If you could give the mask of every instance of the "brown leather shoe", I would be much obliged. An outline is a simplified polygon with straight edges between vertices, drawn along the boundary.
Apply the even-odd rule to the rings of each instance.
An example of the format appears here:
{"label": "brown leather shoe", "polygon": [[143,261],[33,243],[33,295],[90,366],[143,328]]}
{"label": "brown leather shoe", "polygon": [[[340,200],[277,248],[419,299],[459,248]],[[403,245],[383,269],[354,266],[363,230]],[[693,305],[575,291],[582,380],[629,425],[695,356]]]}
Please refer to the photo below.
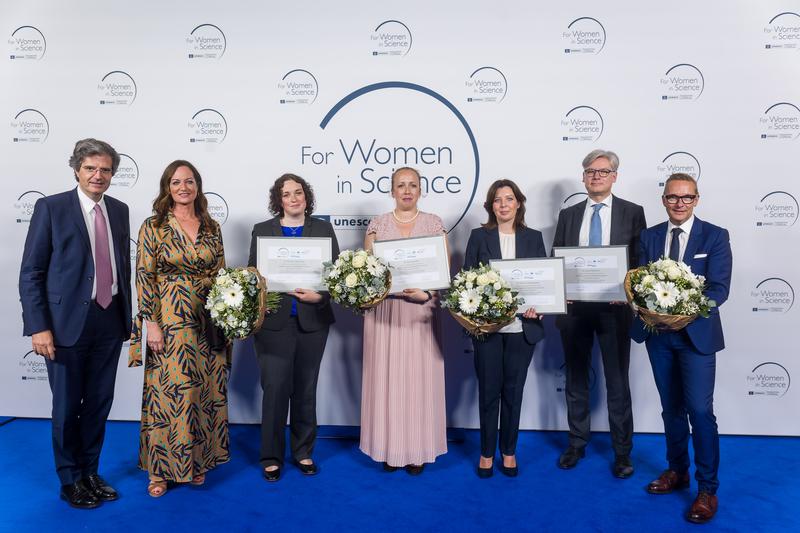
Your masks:
{"label": "brown leather shoe", "polygon": [[686,516],[687,520],[693,523],[702,524],[709,522],[714,517],[718,507],[718,501],[717,496],[706,492],[699,492],[696,498]]}
{"label": "brown leather shoe", "polygon": [[682,475],[672,470],[664,470],[657,479],[649,483],[646,490],[651,494],[668,494],[676,490],[688,488],[690,484],[690,479],[688,471],[682,474]]}

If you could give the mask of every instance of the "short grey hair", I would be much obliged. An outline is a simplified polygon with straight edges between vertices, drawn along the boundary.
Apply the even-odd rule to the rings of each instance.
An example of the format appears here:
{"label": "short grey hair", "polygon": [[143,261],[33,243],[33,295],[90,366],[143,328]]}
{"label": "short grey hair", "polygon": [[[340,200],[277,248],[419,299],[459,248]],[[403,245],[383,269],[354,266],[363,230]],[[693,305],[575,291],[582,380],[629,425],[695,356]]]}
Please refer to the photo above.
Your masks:
{"label": "short grey hair", "polygon": [[611,170],[616,172],[619,167],[619,158],[615,152],[599,149],[597,149],[592,151],[584,158],[582,163],[583,169],[587,169],[597,158],[604,158],[608,159],[611,166]]}
{"label": "short grey hair", "polygon": [[115,174],[119,166],[121,158],[115,149],[109,144],[103,141],[92,138],[88,138],[77,141],[74,148],[73,153],[69,160],[69,165],[77,174],[85,158],[94,156],[103,155],[109,156],[112,161],[112,174]]}

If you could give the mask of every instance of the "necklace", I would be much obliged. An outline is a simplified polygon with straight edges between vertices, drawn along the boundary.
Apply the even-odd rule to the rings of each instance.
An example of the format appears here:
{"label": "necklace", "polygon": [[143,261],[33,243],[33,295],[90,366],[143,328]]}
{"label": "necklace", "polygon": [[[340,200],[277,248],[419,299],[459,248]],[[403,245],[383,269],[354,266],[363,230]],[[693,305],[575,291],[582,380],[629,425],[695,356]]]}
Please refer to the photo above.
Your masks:
{"label": "necklace", "polygon": [[417,208],[415,215],[411,217],[411,218],[407,220],[403,220],[399,218],[396,214],[396,209],[393,209],[392,214],[393,218],[398,222],[402,224],[406,224],[411,222],[415,220],[418,216],[420,212]]}
{"label": "necklace", "polygon": [[303,227],[303,226],[292,227],[288,226],[283,226],[287,229],[288,229],[291,234],[291,236],[296,236],[302,231]]}

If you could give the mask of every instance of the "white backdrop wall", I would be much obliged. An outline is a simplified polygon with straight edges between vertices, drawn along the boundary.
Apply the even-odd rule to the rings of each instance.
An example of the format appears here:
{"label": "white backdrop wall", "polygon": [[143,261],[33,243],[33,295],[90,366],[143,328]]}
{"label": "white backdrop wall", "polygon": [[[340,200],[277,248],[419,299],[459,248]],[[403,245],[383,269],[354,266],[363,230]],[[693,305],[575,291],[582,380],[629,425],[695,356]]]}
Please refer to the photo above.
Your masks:
{"label": "white backdrop wall", "polygon": [[[359,245],[369,216],[391,209],[386,176],[405,163],[420,169],[428,184],[421,208],[441,215],[450,231],[453,268],[460,266],[469,230],[485,220],[482,204],[489,183],[500,176],[517,180],[527,197],[527,223],[543,232],[549,249],[559,208],[581,199],[580,160],[593,148],[613,149],[622,158],[615,194],[644,205],[650,226],[665,219],[659,189],[669,172],[681,170],[697,176],[702,196],[697,215],[730,230],[735,260],[731,295],[722,312],[728,348],[718,355],[715,409],[724,433],[799,435],[798,388],[790,378],[800,374],[797,343],[791,330],[799,324],[793,286],[800,283],[797,167],[800,139],[800,4],[793,2],[523,2],[319,2],[315,5],[268,2],[61,2],[53,1],[2,2],[0,28],[7,54],[0,62],[0,159],[2,166],[0,214],[6,226],[0,252],[4,354],[0,362],[0,415],[49,417],[50,394],[44,364],[23,338],[17,284],[21,253],[35,199],[76,186],[66,162],[76,139],[93,136],[110,142],[126,157],[108,193],[130,204],[133,235],[150,210],[162,169],[173,159],[187,158],[199,167],[214,215],[222,223],[228,264],[245,265],[252,224],[267,218],[267,187],[287,170],[304,176],[315,186],[318,213],[334,222],[342,249]],[[361,320],[339,308],[322,365],[319,387],[319,420],[321,424],[358,425],[361,370]],[[565,429],[563,358],[559,336],[548,319],[548,338],[538,346],[528,377],[521,423],[524,428]],[[476,389],[470,343],[449,318],[445,320],[447,407],[450,427],[477,427]],[[260,390],[252,344],[237,343],[229,389],[231,422],[256,422],[260,416]],[[636,430],[662,432],[659,402],[644,348],[634,344],[630,370]],[[142,371],[125,367],[127,344],[121,357],[112,419],[139,419]],[[602,368],[594,355],[593,428],[607,429]]]}

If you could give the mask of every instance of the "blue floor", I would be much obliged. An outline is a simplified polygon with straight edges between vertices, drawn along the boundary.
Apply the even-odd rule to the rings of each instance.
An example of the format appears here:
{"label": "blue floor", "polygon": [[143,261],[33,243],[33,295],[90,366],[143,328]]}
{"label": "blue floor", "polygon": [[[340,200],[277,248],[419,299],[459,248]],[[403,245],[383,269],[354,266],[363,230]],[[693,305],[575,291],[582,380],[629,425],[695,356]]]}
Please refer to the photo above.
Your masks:
{"label": "blue floor", "polygon": [[636,531],[640,533],[690,530],[800,532],[800,438],[756,437],[723,437],[721,442],[720,511],[712,523],[699,527],[685,522],[682,515],[693,499],[693,490],[665,496],[651,496],[643,487],[663,469],[664,444],[662,435],[636,435],[633,457],[637,472],[627,481],[611,477],[609,434],[596,434],[584,460],[572,471],[560,471],[554,464],[567,439],[562,432],[522,432],[518,448],[520,476],[512,480],[497,473],[489,480],[478,479],[473,470],[478,453],[477,431],[456,431],[448,452],[416,478],[402,471],[387,473],[358,450],[357,440],[331,437],[352,431],[323,427],[314,457],[322,468],[317,477],[305,477],[288,465],[280,483],[265,483],[257,463],[259,431],[255,425],[231,426],[232,461],[211,472],[204,487],[178,486],[159,499],[152,499],[145,493],[146,475],[137,469],[138,423],[109,422],[100,473],[121,492],[121,499],[90,511],[70,509],[58,496],[58,483],[54,472],[48,420],[17,419],[0,426],[0,454],[3,474],[0,478],[0,531],[174,531],[404,531]]}

